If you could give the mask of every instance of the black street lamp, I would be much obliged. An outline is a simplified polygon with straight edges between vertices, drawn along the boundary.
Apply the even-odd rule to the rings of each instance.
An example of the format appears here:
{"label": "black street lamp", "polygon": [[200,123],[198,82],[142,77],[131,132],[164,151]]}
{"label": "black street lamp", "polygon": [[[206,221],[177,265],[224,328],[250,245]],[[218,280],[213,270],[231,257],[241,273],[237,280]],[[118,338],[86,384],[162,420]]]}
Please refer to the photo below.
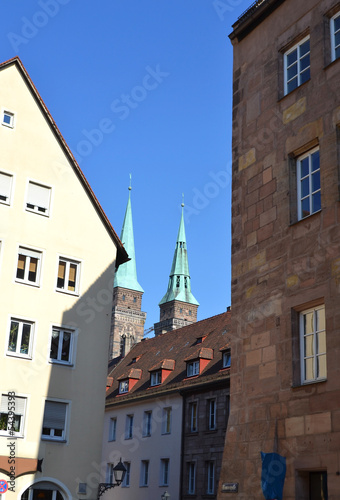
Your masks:
{"label": "black street lamp", "polygon": [[109,489],[116,487],[114,486],[118,486],[123,482],[126,472],[126,468],[122,462],[120,457],[120,460],[117,465],[113,468],[115,483],[100,483],[98,487],[98,491],[97,500],[99,500],[99,499],[103,493]]}

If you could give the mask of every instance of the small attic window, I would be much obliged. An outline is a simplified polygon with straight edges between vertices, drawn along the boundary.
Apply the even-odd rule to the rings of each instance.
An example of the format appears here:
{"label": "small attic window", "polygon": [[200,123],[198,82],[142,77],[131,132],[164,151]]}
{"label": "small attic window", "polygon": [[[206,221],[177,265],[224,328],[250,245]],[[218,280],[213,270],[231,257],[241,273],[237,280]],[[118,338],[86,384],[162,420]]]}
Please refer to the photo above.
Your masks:
{"label": "small attic window", "polygon": [[187,365],[187,377],[191,377],[195,376],[199,374],[199,368],[200,368],[199,364],[199,360],[194,360],[196,361],[188,362]]}
{"label": "small attic window", "polygon": [[189,311],[189,315],[191,316],[192,315],[192,311],[190,309]]}
{"label": "small attic window", "polygon": [[184,277],[184,285],[186,289],[187,287],[187,277]]}
{"label": "small attic window", "polygon": [[176,279],[176,287],[179,288],[180,286],[180,276],[177,276]]}
{"label": "small attic window", "polygon": [[123,295],[122,298],[123,301],[125,301],[125,295]]}
{"label": "small attic window", "polygon": [[2,125],[12,128],[14,127],[14,113],[4,110],[2,114]]}
{"label": "small attic window", "polygon": [[162,374],[161,370],[158,370],[151,373],[151,386],[153,386],[160,385],[162,381]]}
{"label": "small attic window", "polygon": [[224,368],[230,368],[231,362],[231,350],[229,349],[225,351],[224,351],[222,355],[223,367]]}
{"label": "small attic window", "polygon": [[129,390],[129,381],[127,380],[122,380],[124,381],[120,381],[119,386],[119,394],[123,394],[128,392]]}
{"label": "small attic window", "polygon": [[137,299],[135,296],[133,299],[134,304],[135,302],[136,304]]}
{"label": "small attic window", "polygon": [[203,337],[198,337],[196,340],[195,344],[194,345],[200,344],[205,340],[206,336],[201,336]]}

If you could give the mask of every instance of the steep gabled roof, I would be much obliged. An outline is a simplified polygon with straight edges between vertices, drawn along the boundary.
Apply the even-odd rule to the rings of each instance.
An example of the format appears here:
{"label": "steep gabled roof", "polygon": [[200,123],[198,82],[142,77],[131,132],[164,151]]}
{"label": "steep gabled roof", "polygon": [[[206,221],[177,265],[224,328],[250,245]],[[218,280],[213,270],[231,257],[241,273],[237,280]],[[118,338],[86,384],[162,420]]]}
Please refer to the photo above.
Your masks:
{"label": "steep gabled roof", "polygon": [[54,133],[56,138],[63,150],[74,170],[83,187],[87,193],[97,212],[117,248],[117,253],[116,266],[128,261],[129,257],[123,245],[111,224],[82,171],[56,124],[51,115],[48,109],[35,86],[19,57],[17,56],[0,64],[0,70],[15,64],[31,92],[38,105],[44,114]]}
{"label": "steep gabled roof", "polygon": [[[107,393],[106,407],[126,402],[182,390],[228,379],[229,375],[229,369],[223,369],[222,361],[221,346],[228,348],[231,336],[230,327],[231,312],[229,311],[153,338],[146,339],[135,345],[127,355],[114,368],[109,370],[109,377],[113,377],[113,382]],[[127,394],[119,395],[119,381],[127,375],[132,368],[141,370],[141,378]],[[186,367],[188,359],[203,358],[209,360],[206,366],[198,376],[192,377],[187,377]],[[168,367],[170,361],[173,369],[162,384],[150,387],[150,371]],[[197,337],[205,337],[203,346],[197,343]]]}

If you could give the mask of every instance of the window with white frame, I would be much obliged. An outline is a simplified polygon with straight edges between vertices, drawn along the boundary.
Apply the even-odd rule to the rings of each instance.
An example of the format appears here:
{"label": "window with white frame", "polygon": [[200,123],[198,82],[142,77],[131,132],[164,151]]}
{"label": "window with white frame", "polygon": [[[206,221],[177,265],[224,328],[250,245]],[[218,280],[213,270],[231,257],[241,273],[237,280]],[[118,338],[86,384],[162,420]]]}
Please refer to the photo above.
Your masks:
{"label": "window with white frame", "polygon": [[140,486],[146,487],[149,483],[149,460],[142,460],[141,463],[141,469]]}
{"label": "window with white frame", "polygon": [[107,465],[106,478],[106,482],[111,484],[115,482],[114,473],[114,469],[113,471],[114,465],[115,464],[109,463]]}
{"label": "window with white frame", "polygon": [[172,413],[172,408],[170,407],[165,407],[167,408],[163,408],[162,423],[162,434],[169,434],[171,433]]}
{"label": "window with white frame", "polygon": [[126,471],[124,478],[124,479],[121,486],[124,487],[129,487],[130,485],[131,466],[131,463],[129,462],[124,462],[124,464]]}
{"label": "window with white frame", "polygon": [[230,368],[231,362],[231,352],[229,348],[228,350],[224,351],[222,357],[223,364],[223,368]]}
{"label": "window with white frame", "polygon": [[319,148],[314,148],[314,149],[297,158],[297,187],[298,209],[298,221],[308,216],[321,210],[321,190],[320,167],[320,161]]}
{"label": "window with white frame", "polygon": [[340,12],[339,12],[331,18],[331,26],[330,24],[331,32],[331,42],[332,62],[340,57]]}
{"label": "window with white frame", "polygon": [[46,400],[45,405],[43,420],[43,424],[42,437],[46,439],[58,441],[66,441],[66,422],[68,410],[68,403]]}
{"label": "window with white frame", "polygon": [[295,45],[284,54],[284,83],[285,87],[284,91],[285,95],[289,93],[310,79],[310,37],[308,36]]}
{"label": "window with white frame", "polygon": [[14,127],[14,113],[6,110],[3,110],[2,113],[2,125],[12,128]]}
{"label": "window with white frame", "polygon": [[50,350],[50,361],[53,362],[70,365],[72,362],[72,355],[74,336],[74,330],[53,326],[52,331]]}
{"label": "window with white frame", "polygon": [[34,285],[39,286],[42,255],[41,252],[22,247],[19,247],[16,274],[16,281],[21,283]]}
{"label": "window with white frame", "polygon": [[11,197],[13,180],[13,176],[4,172],[0,172],[0,203],[10,205],[11,201]]}
{"label": "window with white frame", "polygon": [[119,382],[119,394],[123,394],[128,392],[129,390],[129,382],[127,379]]}
{"label": "window with white frame", "polygon": [[197,432],[198,428],[198,404],[197,402],[193,402],[189,404],[190,424],[190,431],[193,432]]}
{"label": "window with white frame", "polygon": [[152,372],[151,373],[151,386],[153,386],[160,385],[162,381],[162,374],[161,370],[156,371]]}
{"label": "window with white frame", "polygon": [[50,210],[51,188],[47,186],[39,184],[33,181],[29,181],[28,186],[26,202],[26,210],[42,215],[49,216]]}
{"label": "window with white frame", "polygon": [[152,417],[152,412],[150,411],[145,411],[143,417],[143,437],[146,437],[151,436]]}
{"label": "window with white frame", "polygon": [[326,379],[327,375],[326,344],[325,311],[324,305],[319,306],[300,312],[300,338],[301,360],[301,377],[302,383],[314,382]]}
{"label": "window with white frame", "polygon": [[188,465],[188,494],[195,494],[196,471],[196,463],[194,462],[190,462]]}
{"label": "window with white frame", "polygon": [[169,465],[170,461],[169,458],[164,458],[160,460],[160,486],[168,486],[169,484]]}
{"label": "window with white frame", "polygon": [[70,260],[66,258],[61,257],[59,258],[58,269],[57,285],[56,287],[57,291],[63,291],[69,293],[79,293],[79,283],[80,263],[76,261]]}
{"label": "window with white frame", "polygon": [[0,435],[9,436],[13,438],[18,437],[22,437],[24,430],[24,423],[26,404],[27,398],[17,396],[14,392],[9,392],[9,393],[1,395],[0,408]]}
{"label": "window with white frame", "polygon": [[109,441],[116,441],[117,420],[117,418],[116,417],[112,417],[114,418],[110,418],[109,427]]}
{"label": "window with white frame", "polygon": [[125,439],[132,439],[133,435],[133,419],[134,419],[133,415],[127,415],[126,418],[125,435]]}
{"label": "window with white frame", "polygon": [[7,354],[12,355],[30,358],[32,353],[32,348],[34,328],[34,323],[30,321],[22,320],[24,319],[11,318],[10,324]]}
{"label": "window with white frame", "polygon": [[187,376],[190,377],[194,376],[199,374],[199,360],[194,360],[196,361],[188,362],[187,365]]}
{"label": "window with white frame", "polygon": [[215,399],[212,399],[208,400],[208,426],[209,430],[215,430],[216,428],[216,401]]}
{"label": "window with white frame", "polygon": [[209,461],[208,463],[207,461],[207,494],[214,494],[215,492],[215,464],[213,461]]}
{"label": "window with white frame", "polygon": [[[60,492],[58,488],[53,482],[47,481],[41,481],[33,484],[27,489],[23,493],[20,498],[23,500],[39,500],[43,498],[46,500],[64,500],[64,495]],[[86,483],[78,483],[78,490],[79,494],[87,494],[82,490],[86,489]]]}

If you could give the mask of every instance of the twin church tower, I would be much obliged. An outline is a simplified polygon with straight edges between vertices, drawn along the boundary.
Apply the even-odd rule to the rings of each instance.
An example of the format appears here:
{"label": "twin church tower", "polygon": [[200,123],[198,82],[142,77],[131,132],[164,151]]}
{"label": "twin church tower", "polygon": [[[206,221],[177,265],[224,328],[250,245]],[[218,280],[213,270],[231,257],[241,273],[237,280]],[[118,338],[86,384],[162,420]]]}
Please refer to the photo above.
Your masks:
{"label": "twin church tower", "polygon": [[[116,273],[114,282],[112,316],[109,355],[110,359],[126,355],[133,345],[142,340],[144,333],[144,326],[146,318],[146,313],[141,311],[143,290],[137,279],[134,239],[131,203],[131,186],[129,186],[129,196],[120,238],[129,256],[130,260],[119,267]],[[153,328],[156,336],[161,334],[187,325],[197,321],[197,309],[199,304],[191,292],[191,287],[188,262],[183,210],[184,205],[182,202],[182,211],[180,223],[167,291],[159,304],[160,310],[160,321],[156,323]]]}

